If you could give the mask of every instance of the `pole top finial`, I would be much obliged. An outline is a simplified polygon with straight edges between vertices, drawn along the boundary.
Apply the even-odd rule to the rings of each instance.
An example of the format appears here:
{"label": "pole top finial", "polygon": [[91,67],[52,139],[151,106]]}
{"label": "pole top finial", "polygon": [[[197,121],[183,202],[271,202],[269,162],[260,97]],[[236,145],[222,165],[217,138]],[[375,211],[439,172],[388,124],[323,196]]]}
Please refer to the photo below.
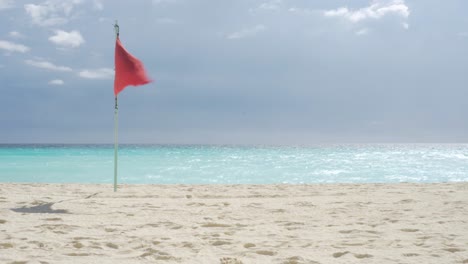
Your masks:
{"label": "pole top finial", "polygon": [[119,37],[119,30],[118,21],[116,20],[114,25],[114,29],[117,37]]}

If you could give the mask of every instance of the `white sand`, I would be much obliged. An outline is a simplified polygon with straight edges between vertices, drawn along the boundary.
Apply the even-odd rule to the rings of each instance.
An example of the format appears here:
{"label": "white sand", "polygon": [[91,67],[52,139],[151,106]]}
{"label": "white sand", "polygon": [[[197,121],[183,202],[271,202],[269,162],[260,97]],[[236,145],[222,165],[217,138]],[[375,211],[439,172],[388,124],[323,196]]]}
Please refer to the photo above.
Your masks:
{"label": "white sand", "polygon": [[0,263],[245,263],[468,263],[468,183],[447,184],[376,184],[290,185],[197,185],[142,185],[122,186],[115,194],[110,185],[44,184],[0,184]]}

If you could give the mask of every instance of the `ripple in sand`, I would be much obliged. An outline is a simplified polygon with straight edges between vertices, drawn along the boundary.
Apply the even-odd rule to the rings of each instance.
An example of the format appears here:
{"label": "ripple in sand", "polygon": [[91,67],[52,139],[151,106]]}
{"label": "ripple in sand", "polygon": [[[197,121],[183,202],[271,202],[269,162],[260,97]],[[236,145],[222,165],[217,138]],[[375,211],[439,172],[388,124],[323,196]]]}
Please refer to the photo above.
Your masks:
{"label": "ripple in sand", "polygon": [[214,223],[210,222],[210,223],[203,224],[200,226],[205,227],[229,227],[231,226],[226,224]]}

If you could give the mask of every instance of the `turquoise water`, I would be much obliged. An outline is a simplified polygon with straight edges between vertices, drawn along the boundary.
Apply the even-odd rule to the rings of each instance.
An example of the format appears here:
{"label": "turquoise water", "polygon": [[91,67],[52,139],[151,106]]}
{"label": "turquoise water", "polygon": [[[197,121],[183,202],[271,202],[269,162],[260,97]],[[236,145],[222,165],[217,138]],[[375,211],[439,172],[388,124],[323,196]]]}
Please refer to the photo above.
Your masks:
{"label": "turquoise water", "polygon": [[[130,145],[120,146],[119,155],[119,183],[190,184],[230,184],[309,183],[424,182],[449,182],[468,181],[468,144],[451,145],[337,145],[309,147],[246,147],[224,146],[160,146]],[[113,183],[113,145],[0,145],[0,182],[82,183]]]}

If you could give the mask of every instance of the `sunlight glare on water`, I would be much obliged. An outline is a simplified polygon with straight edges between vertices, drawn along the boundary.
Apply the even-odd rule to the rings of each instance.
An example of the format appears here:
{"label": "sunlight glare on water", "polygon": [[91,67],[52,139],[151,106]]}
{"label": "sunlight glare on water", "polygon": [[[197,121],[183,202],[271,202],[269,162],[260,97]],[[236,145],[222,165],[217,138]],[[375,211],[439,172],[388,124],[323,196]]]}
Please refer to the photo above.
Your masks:
{"label": "sunlight glare on water", "polygon": [[[422,145],[400,145],[337,145],[309,147],[257,147],[215,146],[175,146],[153,145],[122,145],[119,152],[119,183],[186,184],[261,184],[284,183],[298,184],[307,183],[330,183],[449,182],[468,181],[468,145],[438,145],[434,144]],[[0,148],[0,182],[33,182],[62,183],[66,182],[85,183],[113,183],[113,147],[105,145],[3,145]]]}

